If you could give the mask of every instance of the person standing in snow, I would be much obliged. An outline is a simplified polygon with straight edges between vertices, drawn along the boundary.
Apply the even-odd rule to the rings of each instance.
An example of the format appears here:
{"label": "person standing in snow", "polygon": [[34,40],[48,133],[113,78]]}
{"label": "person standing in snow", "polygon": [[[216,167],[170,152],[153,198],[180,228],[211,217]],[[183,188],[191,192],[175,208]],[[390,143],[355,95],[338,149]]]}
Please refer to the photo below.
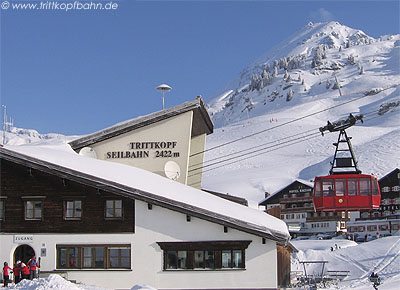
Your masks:
{"label": "person standing in snow", "polygon": [[29,271],[29,279],[32,280],[35,278],[37,278],[37,269],[38,265],[37,264],[36,257],[34,256],[28,261]]}
{"label": "person standing in snow", "polygon": [[21,278],[21,270],[20,265],[21,267],[21,261],[18,260],[15,264],[13,269],[14,275],[14,283],[16,284],[20,282]]}
{"label": "person standing in snow", "polygon": [[9,274],[13,272],[11,271],[14,270],[10,267],[9,267],[7,262],[4,262],[3,273],[3,277],[4,287],[7,287],[8,286],[9,278]]}
{"label": "person standing in snow", "polygon": [[29,279],[30,275],[30,271],[28,266],[25,263],[21,262],[21,270],[22,278],[21,280],[25,279]]}

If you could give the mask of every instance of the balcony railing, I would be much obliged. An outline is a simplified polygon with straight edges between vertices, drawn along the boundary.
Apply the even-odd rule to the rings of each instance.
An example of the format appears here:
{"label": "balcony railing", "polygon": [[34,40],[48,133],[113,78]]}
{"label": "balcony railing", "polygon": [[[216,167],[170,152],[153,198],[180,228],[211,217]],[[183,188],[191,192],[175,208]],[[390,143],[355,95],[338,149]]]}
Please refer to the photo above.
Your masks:
{"label": "balcony railing", "polygon": [[305,202],[311,202],[313,201],[312,196],[308,196],[308,197],[303,196],[301,197],[294,197],[282,198],[280,199],[280,203],[288,203]]}

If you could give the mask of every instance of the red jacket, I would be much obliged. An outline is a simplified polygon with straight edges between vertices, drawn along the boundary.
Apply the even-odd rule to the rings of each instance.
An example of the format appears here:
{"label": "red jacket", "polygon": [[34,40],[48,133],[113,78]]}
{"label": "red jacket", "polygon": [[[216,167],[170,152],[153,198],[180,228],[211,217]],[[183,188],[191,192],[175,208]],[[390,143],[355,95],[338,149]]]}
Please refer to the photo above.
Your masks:
{"label": "red jacket", "polygon": [[3,267],[3,275],[8,276],[9,275],[9,271],[8,273],[9,269],[11,272],[13,269],[7,265]]}
{"label": "red jacket", "polygon": [[35,271],[36,271],[37,267],[38,267],[37,262],[35,258],[33,258],[28,261],[28,265],[30,269],[30,270]]}
{"label": "red jacket", "polygon": [[20,276],[20,269],[21,271],[20,266],[19,264],[15,264],[13,270],[15,276]]}
{"label": "red jacket", "polygon": [[30,273],[30,271],[27,265],[25,264],[21,264],[21,270],[22,274],[27,275],[31,274]]}

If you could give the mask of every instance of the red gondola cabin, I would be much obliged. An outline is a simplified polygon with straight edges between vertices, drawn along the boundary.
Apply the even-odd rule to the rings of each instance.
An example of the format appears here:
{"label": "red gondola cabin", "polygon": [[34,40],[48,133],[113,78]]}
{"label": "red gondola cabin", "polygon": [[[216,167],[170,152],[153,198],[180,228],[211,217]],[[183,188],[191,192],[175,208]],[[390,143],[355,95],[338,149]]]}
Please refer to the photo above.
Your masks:
{"label": "red gondola cabin", "polygon": [[316,177],[315,180],[313,194],[313,200],[316,211],[345,211],[374,210],[379,209],[381,196],[378,181],[376,177],[371,175],[357,174],[337,174],[320,177]]}

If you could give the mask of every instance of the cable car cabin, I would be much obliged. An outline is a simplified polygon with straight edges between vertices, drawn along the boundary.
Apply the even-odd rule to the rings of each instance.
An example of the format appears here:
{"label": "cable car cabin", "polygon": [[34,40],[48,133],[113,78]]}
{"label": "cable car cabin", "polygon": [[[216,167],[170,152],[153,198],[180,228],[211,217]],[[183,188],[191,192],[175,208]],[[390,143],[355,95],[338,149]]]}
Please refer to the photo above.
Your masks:
{"label": "cable car cabin", "polygon": [[351,211],[380,209],[379,208],[381,196],[377,178],[371,175],[357,174],[337,174],[333,175],[325,176],[315,178],[313,196],[314,204],[316,211],[342,211],[347,210]]}

